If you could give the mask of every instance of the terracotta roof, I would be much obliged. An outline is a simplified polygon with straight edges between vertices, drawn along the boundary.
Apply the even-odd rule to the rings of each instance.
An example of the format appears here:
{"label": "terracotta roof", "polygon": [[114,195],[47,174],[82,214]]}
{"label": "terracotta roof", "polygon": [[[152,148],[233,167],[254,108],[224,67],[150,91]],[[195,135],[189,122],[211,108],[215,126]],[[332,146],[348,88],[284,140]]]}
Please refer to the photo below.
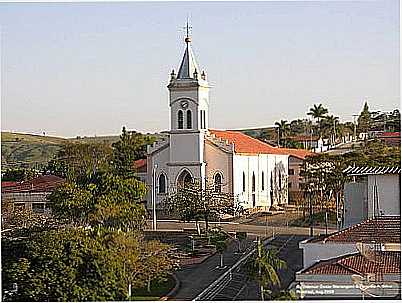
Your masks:
{"label": "terracotta roof", "polygon": [[43,175],[35,178],[29,181],[17,182],[13,186],[9,186],[3,187],[3,181],[2,184],[2,193],[9,193],[32,192],[49,192],[53,190],[65,181],[64,179],[57,176],[51,175]]}
{"label": "terracotta roof", "polygon": [[281,150],[289,155],[303,160],[308,156],[316,155],[316,154],[307,150],[303,149],[298,149],[284,148],[280,148],[280,150]]}
{"label": "terracotta roof", "polygon": [[399,138],[401,137],[400,132],[383,132],[379,134],[378,137],[383,138]]}
{"label": "terracotta roof", "polygon": [[244,134],[238,131],[233,131],[217,130],[209,129],[209,132],[219,138],[229,141],[229,143],[234,143],[236,153],[261,154],[275,154],[288,155],[285,151],[280,148],[274,147],[270,145],[259,140]]}
{"label": "terracotta roof", "polygon": [[3,188],[15,186],[17,183],[16,181],[2,181],[1,183],[1,187]]}
{"label": "terracotta roof", "polygon": [[372,219],[369,219],[345,229],[325,237],[321,242],[355,243],[359,242],[368,243],[376,242],[379,243],[401,243],[401,226],[400,217],[384,217],[386,216]]}
{"label": "terracotta roof", "polygon": [[302,271],[301,274],[310,275],[347,275],[358,274],[362,275],[367,274],[400,274],[401,270],[400,263],[400,251],[377,251],[374,258],[368,258],[359,253],[348,255],[321,261],[316,263]]}
{"label": "terracotta roof", "polygon": [[396,166],[391,166],[373,167],[371,166],[357,167],[350,166],[343,170],[343,174],[344,173],[348,175],[372,175],[393,174],[400,174],[401,172],[401,168]]}
{"label": "terracotta roof", "polygon": [[147,172],[147,159],[140,159],[135,161],[134,162],[134,168],[135,168],[137,172]]}

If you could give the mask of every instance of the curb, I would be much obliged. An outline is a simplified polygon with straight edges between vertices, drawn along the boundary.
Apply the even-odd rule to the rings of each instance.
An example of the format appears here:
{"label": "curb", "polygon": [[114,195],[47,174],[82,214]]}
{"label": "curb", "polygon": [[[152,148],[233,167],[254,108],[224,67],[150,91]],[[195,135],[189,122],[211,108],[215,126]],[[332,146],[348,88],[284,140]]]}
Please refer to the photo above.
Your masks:
{"label": "curb", "polygon": [[170,299],[175,296],[175,295],[180,288],[181,287],[181,283],[179,279],[177,277],[175,273],[171,273],[170,275],[172,276],[175,281],[175,285],[166,295],[159,298],[159,301],[166,301]]}

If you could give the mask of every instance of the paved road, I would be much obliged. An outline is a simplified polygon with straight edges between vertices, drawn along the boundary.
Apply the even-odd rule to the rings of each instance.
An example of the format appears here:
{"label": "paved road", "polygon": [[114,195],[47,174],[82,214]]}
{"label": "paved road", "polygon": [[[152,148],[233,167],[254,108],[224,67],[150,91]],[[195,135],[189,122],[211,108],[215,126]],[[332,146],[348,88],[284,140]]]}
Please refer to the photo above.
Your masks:
{"label": "paved road", "polygon": [[[173,300],[192,300],[228,269],[229,266],[233,265],[243,254],[234,254],[237,249],[237,244],[233,240],[224,254],[224,264],[228,267],[224,269],[216,268],[219,264],[220,258],[219,254],[215,254],[202,263],[195,265],[185,266],[180,270],[175,273],[181,282],[181,287]],[[250,238],[243,245],[246,247],[252,245],[254,239]]]}
{"label": "paved road", "polygon": [[[209,223],[210,227],[214,227],[221,226],[224,230],[229,232],[238,231],[243,231],[253,235],[265,236],[270,237],[274,234],[275,235],[289,235],[293,234],[298,235],[309,235],[310,229],[307,227],[285,227],[263,226],[243,224],[229,223]],[[168,230],[179,230],[185,228],[191,229],[195,229],[195,223],[186,223],[175,220],[166,220],[162,221],[159,221],[157,225],[157,229]],[[325,234],[325,228],[314,228],[314,235]],[[329,234],[330,233],[335,231],[335,229],[328,229]],[[199,223],[203,228],[203,221]],[[149,222],[149,226],[151,226]]]}

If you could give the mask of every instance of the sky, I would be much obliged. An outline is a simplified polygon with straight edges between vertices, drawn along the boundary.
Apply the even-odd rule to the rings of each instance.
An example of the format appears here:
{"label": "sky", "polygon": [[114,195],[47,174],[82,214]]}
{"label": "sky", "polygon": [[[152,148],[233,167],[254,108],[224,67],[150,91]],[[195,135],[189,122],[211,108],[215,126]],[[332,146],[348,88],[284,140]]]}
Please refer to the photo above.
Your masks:
{"label": "sky", "polygon": [[169,129],[169,109],[167,84],[171,70],[177,70],[185,48],[183,27],[189,15],[192,28],[192,46],[200,68],[206,71],[211,86],[209,115],[210,127],[221,129],[245,128],[273,125],[275,121],[305,118],[309,108],[320,102],[343,121],[351,121],[361,110],[365,100],[371,109],[389,111],[400,107],[399,1],[395,0],[374,1],[214,2],[17,3],[0,3],[1,59],[1,130],[67,137],[119,134],[123,125],[129,129],[144,132],[155,132]]}

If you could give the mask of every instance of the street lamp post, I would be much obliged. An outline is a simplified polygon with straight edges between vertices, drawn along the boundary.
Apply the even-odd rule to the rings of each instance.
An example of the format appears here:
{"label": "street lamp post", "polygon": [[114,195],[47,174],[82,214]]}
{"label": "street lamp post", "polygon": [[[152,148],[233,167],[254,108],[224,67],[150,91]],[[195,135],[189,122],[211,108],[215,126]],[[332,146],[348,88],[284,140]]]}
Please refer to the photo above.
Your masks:
{"label": "street lamp post", "polygon": [[152,199],[153,217],[153,230],[155,231],[157,230],[157,226],[156,207],[156,174],[157,164],[155,164],[153,168],[152,175],[153,183],[152,181],[153,186],[152,191]]}

